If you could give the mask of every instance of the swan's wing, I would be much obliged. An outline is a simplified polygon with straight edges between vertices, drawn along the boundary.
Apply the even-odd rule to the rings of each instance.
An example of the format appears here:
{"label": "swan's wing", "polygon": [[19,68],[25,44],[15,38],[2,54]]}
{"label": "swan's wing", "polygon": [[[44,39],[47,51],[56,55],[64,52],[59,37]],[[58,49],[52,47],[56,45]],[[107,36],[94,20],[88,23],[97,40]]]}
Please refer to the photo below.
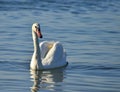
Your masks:
{"label": "swan's wing", "polygon": [[[56,65],[57,64],[58,65],[63,57],[63,55],[64,53],[62,44],[59,42],[55,42],[53,45],[53,46],[49,51],[44,59],[43,64],[46,64],[44,65],[49,64],[47,65],[51,64]],[[62,63],[62,62],[61,61],[61,63]]]}
{"label": "swan's wing", "polygon": [[41,57],[42,59],[45,58],[48,52],[53,46],[53,44],[56,42],[50,41],[52,42],[44,41],[39,44],[41,53]]}
{"label": "swan's wing", "polygon": [[47,44],[49,43],[46,41],[44,41],[39,44],[40,48],[41,56],[42,60],[44,58],[48,50]]}

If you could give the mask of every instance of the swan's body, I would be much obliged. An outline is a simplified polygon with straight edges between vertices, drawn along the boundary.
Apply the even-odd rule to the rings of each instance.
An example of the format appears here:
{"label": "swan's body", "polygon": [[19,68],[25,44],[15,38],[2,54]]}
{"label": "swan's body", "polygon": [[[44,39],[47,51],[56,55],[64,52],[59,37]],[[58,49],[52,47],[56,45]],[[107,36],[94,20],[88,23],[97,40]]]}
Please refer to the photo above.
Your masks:
{"label": "swan's body", "polygon": [[34,52],[31,60],[30,67],[31,69],[36,70],[51,69],[60,67],[65,66],[67,65],[66,58],[66,54],[61,43],[59,42],[52,42],[44,41],[40,43],[40,46],[39,44],[38,37],[42,38],[42,35],[40,31],[40,27],[38,23],[34,23],[32,27],[32,33],[34,48]]}

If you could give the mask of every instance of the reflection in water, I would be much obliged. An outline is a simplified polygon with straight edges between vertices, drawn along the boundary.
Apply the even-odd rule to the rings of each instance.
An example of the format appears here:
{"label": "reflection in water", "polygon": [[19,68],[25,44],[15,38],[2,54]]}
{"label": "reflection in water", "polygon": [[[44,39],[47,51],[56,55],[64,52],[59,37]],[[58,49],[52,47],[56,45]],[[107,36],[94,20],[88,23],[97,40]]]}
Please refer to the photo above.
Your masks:
{"label": "reflection in water", "polygon": [[61,85],[59,83],[63,81],[64,75],[63,77],[64,69],[56,69],[54,70],[40,71],[34,71],[32,70],[30,71],[32,80],[34,83],[32,87],[31,86],[31,91],[33,92],[37,92],[39,90],[55,90],[56,85],[58,89],[58,86],[61,88],[58,90],[61,90],[62,92]]}

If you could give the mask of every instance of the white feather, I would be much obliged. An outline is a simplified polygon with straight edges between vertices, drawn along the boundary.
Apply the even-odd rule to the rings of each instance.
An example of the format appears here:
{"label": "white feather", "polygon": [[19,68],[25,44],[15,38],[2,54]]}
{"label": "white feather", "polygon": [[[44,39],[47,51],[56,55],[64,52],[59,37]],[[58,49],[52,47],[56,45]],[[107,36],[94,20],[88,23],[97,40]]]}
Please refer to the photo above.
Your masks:
{"label": "white feather", "polygon": [[31,69],[36,70],[45,69],[49,69],[53,68],[51,69],[64,66],[68,65],[67,64],[66,57],[66,53],[64,49],[63,48],[62,44],[60,42],[48,41],[44,41],[40,43],[40,44],[39,46],[38,39],[38,38],[34,30],[34,26],[36,26],[34,23],[32,27],[32,32],[34,47],[34,52],[31,60],[31,64],[30,65]]}

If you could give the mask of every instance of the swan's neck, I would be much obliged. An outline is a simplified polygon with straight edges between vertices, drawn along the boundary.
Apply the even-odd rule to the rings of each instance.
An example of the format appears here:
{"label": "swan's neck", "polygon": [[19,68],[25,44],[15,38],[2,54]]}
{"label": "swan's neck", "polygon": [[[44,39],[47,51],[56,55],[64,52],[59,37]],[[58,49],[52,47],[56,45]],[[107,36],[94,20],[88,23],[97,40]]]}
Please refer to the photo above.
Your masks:
{"label": "swan's neck", "polygon": [[33,40],[34,48],[34,52],[35,58],[34,56],[35,60],[34,58],[35,61],[32,62],[34,62],[37,61],[35,62],[39,65],[37,65],[38,67],[36,68],[42,68],[41,55],[40,53],[39,42],[37,35],[33,30],[32,32]]}
{"label": "swan's neck", "polygon": [[33,40],[34,48],[34,52],[37,52],[35,53],[40,55],[40,54],[39,42],[38,38],[35,32],[32,32]]}

